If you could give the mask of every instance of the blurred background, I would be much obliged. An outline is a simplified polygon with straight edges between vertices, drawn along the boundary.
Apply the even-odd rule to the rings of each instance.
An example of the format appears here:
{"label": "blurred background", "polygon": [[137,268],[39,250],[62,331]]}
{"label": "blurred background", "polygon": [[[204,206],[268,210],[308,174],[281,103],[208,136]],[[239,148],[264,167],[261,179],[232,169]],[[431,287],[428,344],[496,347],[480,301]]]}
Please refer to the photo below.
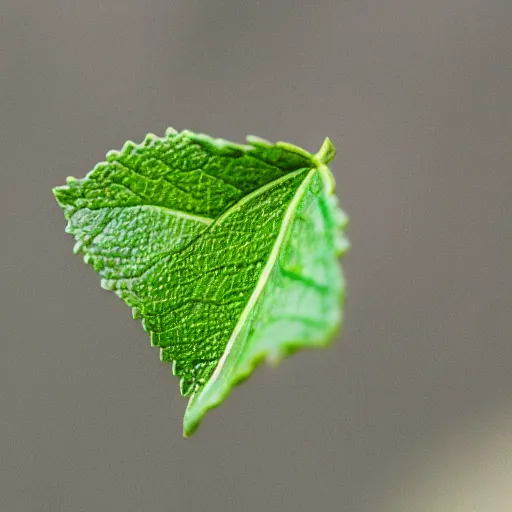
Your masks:
{"label": "blurred background", "polygon": [[[510,268],[512,244],[512,2],[508,0],[341,0],[319,1],[265,0],[88,0],[0,0],[0,325],[0,510],[8,512],[76,512],[380,511],[512,511],[512,273]],[[342,205],[350,217],[351,254],[343,261],[350,289],[343,333],[328,351],[301,352],[274,369],[263,366],[218,409],[210,413],[195,437],[182,439],[183,400],[169,366],[163,364],[129,309],[115,296],[102,290],[95,272],[72,254],[73,239],[64,233],[65,221],[50,191],[69,175],[80,177],[128,138],[139,142],[148,131],[161,135],[169,124],[241,142],[247,133],[298,144],[315,153],[327,135],[337,144],[338,156],[332,164]]]}

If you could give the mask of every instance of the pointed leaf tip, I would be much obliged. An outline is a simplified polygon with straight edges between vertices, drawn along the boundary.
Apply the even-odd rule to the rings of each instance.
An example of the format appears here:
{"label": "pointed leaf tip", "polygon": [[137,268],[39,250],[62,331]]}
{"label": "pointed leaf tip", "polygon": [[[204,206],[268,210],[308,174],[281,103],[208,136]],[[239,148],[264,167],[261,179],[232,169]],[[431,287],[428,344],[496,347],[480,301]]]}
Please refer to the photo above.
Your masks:
{"label": "pointed leaf tip", "polygon": [[324,165],[328,165],[334,158],[336,154],[336,148],[328,136],[324,141],[320,149],[316,155],[317,160]]}

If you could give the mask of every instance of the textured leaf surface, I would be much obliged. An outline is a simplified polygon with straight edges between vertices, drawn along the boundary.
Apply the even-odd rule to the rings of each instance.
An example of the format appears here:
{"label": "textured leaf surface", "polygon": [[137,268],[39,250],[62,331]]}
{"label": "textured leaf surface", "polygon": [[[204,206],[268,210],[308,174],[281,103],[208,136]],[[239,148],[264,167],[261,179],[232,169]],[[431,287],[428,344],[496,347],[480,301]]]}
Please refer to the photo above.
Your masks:
{"label": "textured leaf surface", "polygon": [[161,360],[173,363],[173,371],[180,379],[182,394],[190,397],[184,421],[184,434],[189,435],[196,429],[206,412],[222,402],[234,385],[247,377],[262,359],[276,361],[300,347],[318,347],[327,344],[340,324],[344,282],[337,259],[349,245],[343,235],[346,219],[337,205],[332,175],[326,164],[334,157],[334,148],[328,138],[316,156],[287,143],[272,144],[256,137],[248,137],[248,145],[240,145],[186,131],[178,133],[170,129],[162,139],[149,134],[141,145],[127,142],[120,152],[113,151],[83,179],[68,178],[66,186],[54,188],[54,194],[68,221],[67,231],[76,238],[75,252],[80,252],[101,276],[103,288],[113,291],[131,307],[135,318],[141,318],[154,346],[161,347]]}

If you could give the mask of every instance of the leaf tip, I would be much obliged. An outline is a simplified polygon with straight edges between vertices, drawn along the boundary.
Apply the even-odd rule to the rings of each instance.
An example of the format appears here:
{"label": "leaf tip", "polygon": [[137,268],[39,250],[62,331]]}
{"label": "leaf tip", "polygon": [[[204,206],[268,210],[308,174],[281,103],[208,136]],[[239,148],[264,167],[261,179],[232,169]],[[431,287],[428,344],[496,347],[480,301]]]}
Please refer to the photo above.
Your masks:
{"label": "leaf tip", "polygon": [[323,165],[327,165],[333,160],[336,155],[336,149],[329,137],[326,137],[320,149],[315,156],[318,161]]}
{"label": "leaf tip", "polygon": [[183,437],[186,439],[190,438],[195,432],[200,424],[190,424],[186,422],[184,422],[183,427]]}

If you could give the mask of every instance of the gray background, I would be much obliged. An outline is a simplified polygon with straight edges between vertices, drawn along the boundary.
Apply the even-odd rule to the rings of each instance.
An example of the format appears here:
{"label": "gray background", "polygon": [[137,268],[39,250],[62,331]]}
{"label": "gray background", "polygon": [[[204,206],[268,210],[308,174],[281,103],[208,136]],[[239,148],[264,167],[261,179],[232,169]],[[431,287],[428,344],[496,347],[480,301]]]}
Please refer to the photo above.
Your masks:
{"label": "gray background", "polygon": [[[512,312],[511,233],[512,163],[512,3],[508,0],[334,0],[330,1],[240,0],[0,1],[0,285],[0,510],[10,512],[53,511],[209,511],[509,511],[512,506]],[[160,363],[144,332],[121,301],[100,289],[98,276],[71,252],[73,243],[50,189],[70,175],[81,177],[111,148],[119,148],[126,139],[141,140],[148,131],[162,134],[169,124],[239,141],[248,133],[299,144],[315,152],[327,134],[335,141],[339,154],[333,165],[342,204],[351,217],[350,238],[354,247],[344,263],[350,290],[343,336],[327,351],[300,353],[275,370],[263,367],[206,420],[194,438],[183,440],[181,420],[185,405],[169,366]]]}

